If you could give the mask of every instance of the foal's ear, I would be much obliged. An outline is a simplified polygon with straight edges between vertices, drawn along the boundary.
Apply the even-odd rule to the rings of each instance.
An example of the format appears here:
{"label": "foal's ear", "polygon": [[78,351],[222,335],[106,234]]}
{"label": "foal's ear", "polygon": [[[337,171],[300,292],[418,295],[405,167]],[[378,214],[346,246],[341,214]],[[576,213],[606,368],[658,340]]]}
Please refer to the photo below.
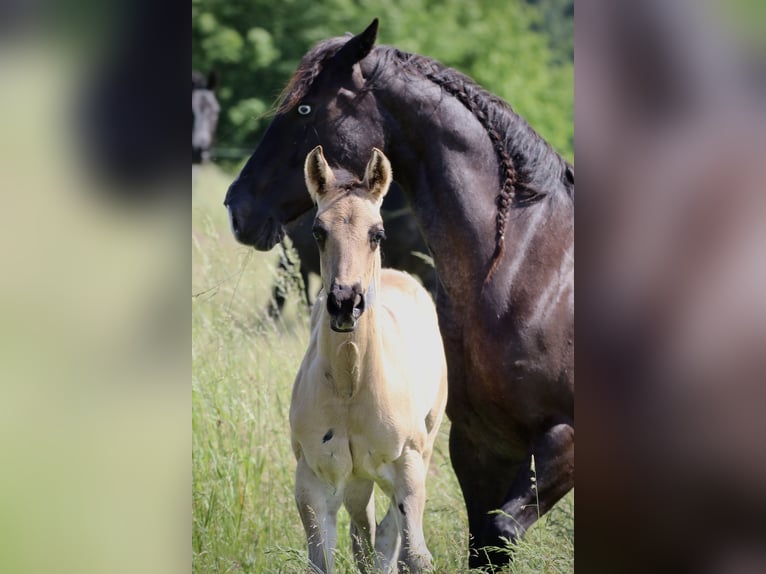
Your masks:
{"label": "foal's ear", "polygon": [[317,146],[307,155],[304,166],[304,174],[307,187],[310,195],[314,203],[318,203],[319,198],[325,194],[332,184],[334,180],[334,175],[323,154],[322,145]]}
{"label": "foal's ear", "polygon": [[383,152],[376,148],[373,148],[371,157],[367,165],[365,172],[365,183],[373,199],[377,202],[381,202],[388,190],[392,180],[392,170],[390,162]]}
{"label": "foal's ear", "polygon": [[378,18],[375,18],[369,26],[361,33],[349,39],[344,46],[340,49],[335,57],[335,61],[344,66],[350,67],[364,58],[369,54],[374,46],[376,40],[378,28]]}

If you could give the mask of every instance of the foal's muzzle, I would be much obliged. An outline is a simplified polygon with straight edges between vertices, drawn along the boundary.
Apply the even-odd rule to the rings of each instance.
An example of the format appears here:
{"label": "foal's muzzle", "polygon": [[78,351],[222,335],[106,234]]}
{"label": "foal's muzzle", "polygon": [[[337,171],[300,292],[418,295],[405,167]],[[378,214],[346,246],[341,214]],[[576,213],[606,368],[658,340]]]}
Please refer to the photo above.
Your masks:
{"label": "foal's muzzle", "polygon": [[365,299],[363,289],[359,283],[352,286],[339,285],[334,282],[327,297],[327,310],[331,317],[330,326],[333,331],[344,333],[355,330],[358,320],[364,311],[365,307]]}

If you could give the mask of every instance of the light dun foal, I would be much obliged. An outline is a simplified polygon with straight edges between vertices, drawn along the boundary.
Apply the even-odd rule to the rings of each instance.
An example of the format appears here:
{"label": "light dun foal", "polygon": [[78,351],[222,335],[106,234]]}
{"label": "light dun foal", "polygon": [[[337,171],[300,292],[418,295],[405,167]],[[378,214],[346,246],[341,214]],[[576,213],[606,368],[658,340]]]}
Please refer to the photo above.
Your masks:
{"label": "light dun foal", "polygon": [[[392,179],[390,163],[383,153],[374,148],[362,183],[346,172],[330,170],[320,145],[306,156],[305,177],[310,196],[319,205],[313,232],[319,246],[323,289],[312,310],[310,343],[294,384],[290,414],[293,447],[297,460],[295,498],[307,536],[310,560],[319,572],[332,572],[336,533],[336,517],[341,504],[345,504],[351,519],[351,535],[355,558],[361,571],[397,572],[400,560],[415,574],[433,567],[423,534],[426,475],[436,435],[444,413],[447,396],[446,363],[434,305],[421,284],[405,273],[382,268],[379,245],[384,236],[380,207]],[[376,528],[373,491],[375,482],[392,501],[384,520]]]}

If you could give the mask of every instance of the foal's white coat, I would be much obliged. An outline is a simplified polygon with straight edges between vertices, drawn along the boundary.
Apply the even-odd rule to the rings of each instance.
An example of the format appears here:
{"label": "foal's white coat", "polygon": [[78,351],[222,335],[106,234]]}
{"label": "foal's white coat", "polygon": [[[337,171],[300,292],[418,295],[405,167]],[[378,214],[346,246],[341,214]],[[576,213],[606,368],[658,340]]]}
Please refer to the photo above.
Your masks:
{"label": "foal's white coat", "polygon": [[[424,288],[406,273],[381,268],[380,252],[374,237],[383,230],[379,207],[391,181],[391,166],[383,153],[374,148],[363,182],[349,188],[334,187],[335,178],[319,146],[307,156],[305,168],[307,187],[318,208],[315,228],[319,236],[323,291],[312,308],[310,343],[294,384],[290,413],[292,444],[297,460],[295,496],[308,541],[310,560],[320,572],[332,572],[337,512],[343,503],[349,511],[354,552],[359,568],[396,572],[400,560],[414,573],[430,569],[433,564],[422,533],[426,476],[433,446],[444,412],[447,395],[447,368],[434,305]],[[333,331],[326,298],[334,285],[363,285],[364,308],[361,315],[346,319],[356,325],[350,332]],[[373,495],[375,482],[392,501],[385,519],[376,527]]]}

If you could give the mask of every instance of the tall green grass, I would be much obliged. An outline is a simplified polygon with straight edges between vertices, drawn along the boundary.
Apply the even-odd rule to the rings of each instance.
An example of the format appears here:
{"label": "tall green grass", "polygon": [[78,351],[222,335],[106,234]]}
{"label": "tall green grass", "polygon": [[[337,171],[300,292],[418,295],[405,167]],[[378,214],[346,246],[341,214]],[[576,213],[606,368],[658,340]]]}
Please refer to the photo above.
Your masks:
{"label": "tall green grass", "polygon": [[[292,495],[295,463],[289,440],[288,411],[293,380],[308,342],[308,315],[299,305],[300,295],[296,291],[281,320],[270,320],[267,311],[277,267],[277,253],[260,253],[237,244],[231,236],[222,200],[231,178],[211,166],[205,166],[194,177],[192,228],[192,319],[193,529],[192,533],[193,573],[301,573],[306,571],[306,542]],[[445,419],[438,438],[428,479],[425,530],[428,546],[434,556],[436,573],[467,572],[467,521],[459,487],[449,462],[447,441],[449,422]],[[564,573],[573,571],[573,497],[572,493],[528,532],[525,539],[513,550],[515,560],[506,573]],[[335,569],[341,574],[355,572],[348,533],[348,517],[342,509],[339,519],[339,542]],[[376,497],[378,520],[382,517],[388,504],[379,493]]]}

